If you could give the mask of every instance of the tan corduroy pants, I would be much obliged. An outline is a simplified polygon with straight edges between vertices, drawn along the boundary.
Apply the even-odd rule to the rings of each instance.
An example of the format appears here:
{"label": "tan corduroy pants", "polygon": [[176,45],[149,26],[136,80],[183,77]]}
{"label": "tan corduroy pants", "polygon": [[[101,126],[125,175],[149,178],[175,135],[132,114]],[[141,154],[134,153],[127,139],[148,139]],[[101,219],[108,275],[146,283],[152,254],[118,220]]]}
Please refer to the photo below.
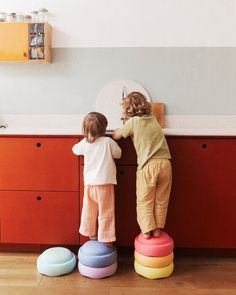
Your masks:
{"label": "tan corduroy pants", "polygon": [[167,159],[161,159],[153,158],[148,161],[143,168],[137,170],[136,186],[137,202],[137,220],[139,225],[142,232],[145,233],[149,232],[157,228],[164,228],[166,219],[167,212],[172,180],[172,171],[171,162]]}
{"label": "tan corduroy pants", "polygon": [[105,185],[91,185],[85,186],[84,191],[83,207],[82,209],[81,222],[79,231],[82,235],[90,237],[93,236],[97,236],[100,242],[112,242],[116,240],[115,233],[115,213],[114,206],[115,208],[114,195],[114,184],[107,184]]}

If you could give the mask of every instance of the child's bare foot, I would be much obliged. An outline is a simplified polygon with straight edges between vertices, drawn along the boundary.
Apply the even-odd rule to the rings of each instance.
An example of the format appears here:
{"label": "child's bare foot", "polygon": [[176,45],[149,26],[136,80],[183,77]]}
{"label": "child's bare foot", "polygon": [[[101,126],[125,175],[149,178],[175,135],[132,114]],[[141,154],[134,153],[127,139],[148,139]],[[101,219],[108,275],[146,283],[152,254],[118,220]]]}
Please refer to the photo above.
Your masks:
{"label": "child's bare foot", "polygon": [[142,235],[145,239],[149,239],[151,236],[151,232],[146,232],[148,233],[142,233]]}
{"label": "child's bare foot", "polygon": [[104,245],[111,248],[113,247],[113,242],[104,242]]}
{"label": "child's bare foot", "polygon": [[97,235],[92,235],[94,236],[90,236],[89,239],[92,240],[97,240]]}
{"label": "child's bare foot", "polygon": [[153,237],[159,237],[161,233],[161,230],[158,228],[156,228],[156,229],[152,231]]}

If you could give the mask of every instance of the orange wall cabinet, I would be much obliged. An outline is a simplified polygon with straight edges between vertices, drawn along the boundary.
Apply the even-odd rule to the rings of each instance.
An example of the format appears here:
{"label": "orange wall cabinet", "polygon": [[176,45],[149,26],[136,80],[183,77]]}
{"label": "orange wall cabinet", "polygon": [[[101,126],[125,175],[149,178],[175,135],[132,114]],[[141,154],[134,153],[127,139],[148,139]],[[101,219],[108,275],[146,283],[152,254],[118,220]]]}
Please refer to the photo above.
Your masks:
{"label": "orange wall cabinet", "polygon": [[29,138],[17,137],[2,137],[0,140],[0,214],[1,236],[1,243],[48,244],[78,244],[79,206],[79,165],[78,158],[74,156],[71,149],[74,144],[78,142],[78,138],[68,137],[35,137]]}
{"label": "orange wall cabinet", "polygon": [[14,61],[36,63],[47,63],[51,62],[51,26],[47,23],[24,23],[19,22],[13,23],[4,22],[0,24],[0,61]]}
{"label": "orange wall cabinet", "polygon": [[169,137],[168,141],[172,156],[173,172],[173,183],[167,221],[167,230],[174,237],[176,247],[220,248],[236,248],[236,237],[235,233],[236,217],[236,187],[235,183],[236,177],[236,138],[218,137]]}

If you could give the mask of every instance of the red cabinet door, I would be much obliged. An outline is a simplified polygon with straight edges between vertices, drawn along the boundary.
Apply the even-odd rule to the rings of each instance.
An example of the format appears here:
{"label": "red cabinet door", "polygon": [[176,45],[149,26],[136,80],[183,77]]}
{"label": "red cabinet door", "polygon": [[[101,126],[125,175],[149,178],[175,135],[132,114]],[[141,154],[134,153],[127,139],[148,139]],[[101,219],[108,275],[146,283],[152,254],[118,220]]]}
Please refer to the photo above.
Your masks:
{"label": "red cabinet door", "polygon": [[126,139],[123,138],[118,141],[117,142],[122,150],[122,155],[120,159],[116,160],[116,164],[119,165],[132,165],[136,166],[137,164],[137,158],[133,143],[130,137]]}
{"label": "red cabinet door", "polygon": [[236,175],[236,139],[232,138],[199,138],[169,137],[168,142],[172,156],[173,172],[173,182],[167,220],[167,229],[173,237],[175,241],[175,246],[184,247],[221,248],[236,248],[236,242],[235,228],[236,222],[236,187],[235,183]]}
{"label": "red cabinet door", "polygon": [[1,237],[1,243],[48,244],[78,244],[79,205],[78,202],[79,199],[78,192],[50,192],[10,191],[0,191],[0,202],[1,200],[0,211]]}
{"label": "red cabinet door", "polygon": [[116,208],[115,213],[116,211],[116,229],[117,245],[122,246],[133,246],[135,237],[140,231],[139,227],[136,220],[136,172],[137,166],[125,166],[119,165],[121,166],[117,166],[117,182],[118,184],[115,189],[115,196],[116,202],[115,204]]}
{"label": "red cabinet door", "polygon": [[72,152],[72,146],[79,140],[76,138],[45,138],[0,138],[0,190],[23,190],[68,191],[78,191],[78,158]]}

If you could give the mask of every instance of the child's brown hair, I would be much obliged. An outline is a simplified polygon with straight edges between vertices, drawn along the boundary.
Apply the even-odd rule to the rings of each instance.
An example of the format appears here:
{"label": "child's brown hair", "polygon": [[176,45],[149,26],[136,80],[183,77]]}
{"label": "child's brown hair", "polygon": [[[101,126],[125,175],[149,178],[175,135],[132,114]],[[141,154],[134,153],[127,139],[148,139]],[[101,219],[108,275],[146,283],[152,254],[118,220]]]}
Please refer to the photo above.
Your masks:
{"label": "child's brown hair", "polygon": [[103,114],[96,112],[89,112],[85,117],[83,121],[83,134],[89,143],[93,143],[97,138],[105,135],[105,133],[108,122],[106,118]]}
{"label": "child's brown hair", "polygon": [[152,114],[151,113],[151,105],[143,94],[139,92],[132,92],[125,97],[122,102],[123,111],[123,115],[125,119],[129,118],[130,117],[139,116],[139,117]]}

